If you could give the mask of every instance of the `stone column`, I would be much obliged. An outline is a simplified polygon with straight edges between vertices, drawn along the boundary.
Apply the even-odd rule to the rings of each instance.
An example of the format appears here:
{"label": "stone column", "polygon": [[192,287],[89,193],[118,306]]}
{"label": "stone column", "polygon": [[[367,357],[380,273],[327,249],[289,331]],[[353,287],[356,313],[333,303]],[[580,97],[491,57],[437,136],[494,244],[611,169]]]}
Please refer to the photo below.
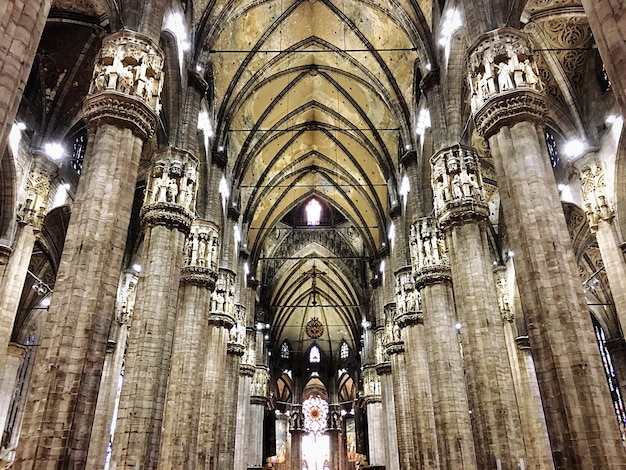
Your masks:
{"label": "stone column", "polygon": [[424,341],[427,352],[428,369],[430,376],[440,469],[476,469],[476,459],[464,373],[464,368],[459,345],[459,339],[452,287],[452,282],[445,240],[439,230],[435,219],[423,218],[411,227],[410,241],[415,287],[418,291],[424,326]]}
{"label": "stone column", "polygon": [[0,383],[0,432],[3,433],[5,428],[8,411],[14,395],[19,365],[26,352],[26,348],[16,343],[9,343],[5,355],[5,364]]}
{"label": "stone column", "polygon": [[207,339],[208,346],[206,356],[206,365],[203,375],[200,420],[198,439],[198,469],[219,470],[218,440],[221,425],[220,420],[222,414],[222,402],[224,393],[236,393],[236,391],[226,389],[227,371],[227,347],[230,336],[230,330],[235,326],[234,311],[234,273],[226,269],[220,269],[215,289],[211,295],[209,325],[209,333]]}
{"label": "stone column", "polygon": [[120,422],[114,453],[118,468],[134,468],[138,465],[147,469],[157,468],[158,464],[168,377],[170,372],[173,336],[176,323],[178,295],[186,236],[189,232],[192,220],[195,200],[197,161],[194,156],[183,150],[169,147],[157,151],[153,156],[153,168],[140,217],[144,228],[143,255],[144,265],[141,273],[126,359],[125,377],[120,402]]}
{"label": "stone column", "polygon": [[206,339],[209,335],[209,309],[211,294],[215,287],[218,275],[219,236],[217,226],[211,222],[196,219],[192,225],[190,234],[185,243],[183,268],[181,274],[181,286],[171,363],[172,363],[168,385],[159,462],[159,469],[195,468],[198,451],[198,432],[200,420],[202,380],[207,358],[208,345]]}
{"label": "stone column", "polygon": [[388,355],[385,350],[385,333],[384,328],[376,329],[376,358],[377,360],[376,369],[381,385],[382,411],[384,425],[380,430],[378,436],[384,441],[385,449],[385,465],[388,470],[400,470],[399,449],[396,420],[396,411],[393,382],[391,372],[391,366]]}
{"label": "stone column", "polygon": [[[514,289],[509,285],[514,283],[514,273],[508,271],[504,266],[500,265],[494,268],[494,275],[500,311],[503,322],[503,328],[517,399],[527,453],[527,465],[531,468],[550,470],[554,468],[550,452],[550,448],[540,396],[536,387],[536,377],[534,378],[534,369],[526,336],[519,336],[515,323],[514,301],[513,297]],[[512,271],[513,260],[509,259],[509,265]],[[525,342],[520,340],[526,338]]]}
{"label": "stone column", "polygon": [[269,373],[267,367],[263,366],[257,366],[252,381],[250,391],[250,413],[249,415],[250,425],[248,429],[251,431],[248,444],[248,465],[254,465],[263,466],[263,424],[265,407],[267,400]]}
{"label": "stone column", "polygon": [[292,405],[290,413],[290,428],[289,432],[291,437],[290,442],[290,470],[301,470],[302,466],[301,460],[302,456],[302,437],[305,432],[303,428],[304,418],[301,405]]}
{"label": "stone column", "polygon": [[398,451],[401,470],[409,470],[417,467],[417,450],[412,439],[416,433],[414,429],[414,417],[412,412],[409,380],[406,362],[404,355],[405,348],[404,343],[401,339],[400,327],[394,321],[396,304],[387,304],[385,308],[386,323],[385,328],[385,351],[389,358],[391,366],[391,373],[395,410],[395,416],[397,435]]}
{"label": "stone column", "polygon": [[[25,185],[25,199],[18,206],[18,217],[20,222],[13,249],[6,265],[0,286],[0,350],[9,346],[14,323],[27,274],[35,242],[39,236],[48,204],[51,180],[57,167],[42,154],[38,152],[33,155],[33,159]],[[4,369],[5,355],[0,354],[0,374]],[[5,418],[0,409],[0,420]]]}
{"label": "stone column", "polygon": [[116,317],[109,333],[108,347],[99,390],[87,461],[87,468],[99,468],[110,455],[111,450],[108,445],[113,442],[116,425],[117,412],[119,408],[119,395],[121,391],[120,375],[123,371],[129,328],[135,303],[138,278],[134,271],[123,272],[120,284],[116,308]]}
{"label": "stone column", "polygon": [[[626,66],[623,59],[626,54],[626,15],[621,4],[612,0],[582,0],[582,4],[585,10],[591,28],[617,100],[621,110],[622,115],[626,115]],[[618,61],[613,58],[622,58]]]}
{"label": "stone column", "polygon": [[[433,175],[432,182],[435,200],[435,211],[446,237],[458,317],[461,327],[460,332],[466,375],[466,380],[476,447],[477,464],[481,468],[517,469],[520,461],[526,458],[519,414],[497,300],[487,239],[488,207],[484,200],[478,156],[473,150],[462,147],[454,147],[441,150],[432,157]],[[425,258],[437,256],[437,249],[425,246]]]}
{"label": "stone column", "polygon": [[473,108],[477,129],[489,142],[500,187],[509,195],[501,201],[508,226],[516,228],[509,232],[511,247],[515,252],[516,271],[522,306],[528,327],[528,334],[542,397],[555,467],[559,469],[621,468],[626,460],[599,356],[589,313],[584,297],[545,141],[543,124],[547,111],[540,80],[535,72],[532,47],[522,32],[510,29],[503,29],[484,34],[469,50],[470,79],[480,85],[485,79],[481,73],[486,68],[493,69],[495,56],[517,71],[524,64],[524,72],[514,76],[513,88],[508,85],[491,89],[485,101],[475,97]]}
{"label": "stone column", "polygon": [[[150,38],[127,29],[107,36],[97,60],[91,90],[84,103],[84,115],[89,131],[88,146],[65,243],[45,330],[35,363],[34,375],[14,468],[80,468],[85,466],[110,327],[114,316],[116,296],[140,159],[144,142],[152,135],[155,127],[162,76],[163,54]],[[148,91],[139,84],[146,79],[152,84]],[[123,66],[126,60],[133,65]],[[122,73],[125,80],[117,80]]]}
{"label": "stone column", "polygon": [[370,365],[364,367],[363,376],[363,397],[366,408],[368,433],[369,455],[368,462],[372,465],[383,465],[385,461],[385,446],[380,434],[384,427],[383,413],[381,399],[381,383],[374,366]]}
{"label": "stone column", "polygon": [[621,248],[616,228],[613,223],[614,219],[613,201],[607,197],[604,179],[604,172],[598,164],[594,163],[583,168],[580,172],[580,177],[586,213],[591,231],[595,234],[601,254],[616,310],[622,330],[626,329],[626,263]]}
{"label": "stone column", "polygon": [[[256,368],[254,364],[254,351],[251,347],[249,338],[247,345],[240,367],[240,374],[238,391],[237,414],[237,428],[243,431],[238,431],[235,446],[235,468],[246,468],[257,460],[251,454],[251,449],[248,444],[251,438],[258,430],[258,424],[251,419],[251,415],[252,409],[250,399],[252,381]],[[254,344],[254,339],[251,343]]]}
{"label": "stone column", "polygon": [[417,467],[423,469],[440,469],[433,404],[433,400],[427,355],[423,318],[419,303],[418,293],[415,287],[411,266],[407,266],[396,271],[396,307],[395,322],[398,326],[405,350],[404,354],[407,380],[409,388],[410,405],[413,419],[414,437],[414,451],[416,455]]}
{"label": "stone column", "polygon": [[34,1],[5,0],[0,7],[0,68],[0,107],[3,111],[0,121],[0,162],[4,156],[9,134],[15,119],[22,96],[41,37],[44,29],[52,0]]}

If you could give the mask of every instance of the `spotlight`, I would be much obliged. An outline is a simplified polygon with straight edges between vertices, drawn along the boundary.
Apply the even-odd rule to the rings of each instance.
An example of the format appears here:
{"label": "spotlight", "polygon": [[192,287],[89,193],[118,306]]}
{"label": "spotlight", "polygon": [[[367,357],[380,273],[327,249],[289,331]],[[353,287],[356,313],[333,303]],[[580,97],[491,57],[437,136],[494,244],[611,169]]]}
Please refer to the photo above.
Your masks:
{"label": "spotlight", "polygon": [[585,150],[585,144],[582,140],[578,139],[572,139],[566,143],[564,147],[564,151],[565,155],[571,158],[577,158],[583,155]]}
{"label": "spotlight", "polygon": [[45,144],[44,148],[45,154],[53,160],[59,160],[65,156],[65,150],[61,144],[57,142],[49,143]]}

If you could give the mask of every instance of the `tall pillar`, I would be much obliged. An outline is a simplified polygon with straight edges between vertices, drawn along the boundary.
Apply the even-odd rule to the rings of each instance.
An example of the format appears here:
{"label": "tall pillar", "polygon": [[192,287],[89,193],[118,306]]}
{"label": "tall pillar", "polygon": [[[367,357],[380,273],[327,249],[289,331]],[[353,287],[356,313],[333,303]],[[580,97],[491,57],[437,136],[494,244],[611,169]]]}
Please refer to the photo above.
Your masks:
{"label": "tall pillar", "polygon": [[169,147],[155,151],[151,177],[141,212],[141,221],[144,228],[143,254],[144,265],[140,277],[126,360],[125,375],[120,402],[120,421],[114,449],[114,456],[118,468],[134,468],[138,465],[147,469],[157,468],[158,464],[168,377],[170,372],[173,336],[176,324],[178,295],[186,236],[189,232],[193,216],[196,186],[197,162],[196,157],[183,150]]}
{"label": "tall pillar", "polygon": [[393,390],[397,436],[397,448],[400,464],[400,470],[407,470],[418,468],[417,459],[417,450],[413,441],[415,433],[414,428],[414,418],[411,404],[409,380],[404,352],[405,348],[404,343],[401,338],[401,328],[394,321],[396,304],[387,304],[385,308],[386,323],[385,328],[385,351],[389,358],[391,369],[391,377],[393,385]]}
{"label": "tall pillar", "polygon": [[[13,249],[6,265],[0,286],[0,351],[8,347],[10,342],[14,323],[16,317],[23,288],[25,283],[32,254],[35,243],[40,234],[50,195],[51,180],[57,167],[42,154],[38,152],[34,154],[25,187],[25,200],[18,205],[18,215],[20,222]],[[0,353],[0,374],[4,369],[5,355]],[[0,409],[0,421],[5,417]]]}
{"label": "tall pillar", "polygon": [[424,327],[424,341],[427,351],[428,369],[430,376],[440,469],[476,469],[476,459],[464,373],[464,368],[461,355],[452,287],[452,280],[445,240],[438,229],[435,218],[422,218],[411,229],[410,243],[415,281],[415,286],[419,293]]}
{"label": "tall pillar", "polygon": [[[139,163],[144,142],[151,136],[155,128],[162,75],[163,54],[150,38],[125,29],[106,37],[96,63],[92,86],[84,104],[84,115],[89,130],[88,147],[69,226],[46,327],[36,359],[33,380],[14,468],[79,468],[85,466],[109,332],[114,313],[116,297]],[[122,71],[135,77],[118,80]],[[130,64],[131,71],[123,67],[125,58]],[[146,81],[152,85],[149,90],[144,87]]]}
{"label": "tall pillar", "polygon": [[267,401],[267,396],[269,373],[265,366],[257,366],[252,381],[250,392],[250,410],[249,419],[250,424],[249,429],[252,431],[249,442],[248,465],[254,465],[263,466],[263,426],[265,406]]}
{"label": "tall pillar", "polygon": [[386,340],[385,327],[375,330],[376,344],[376,372],[379,378],[381,386],[382,412],[384,424],[379,434],[384,442],[385,448],[385,465],[388,470],[400,470],[400,459],[396,420],[396,411],[393,382],[391,371],[391,367],[385,346]]}
{"label": "tall pillar", "polygon": [[586,212],[590,228],[595,235],[604,265],[615,307],[622,330],[626,330],[626,265],[615,226],[613,222],[614,218],[613,202],[607,197],[604,179],[604,171],[596,163],[592,164],[583,168],[580,172],[581,183]]}
{"label": "tall pillar", "polygon": [[134,271],[123,272],[120,284],[116,309],[116,316],[109,333],[107,353],[100,383],[100,387],[87,460],[87,468],[97,468],[110,458],[112,449],[108,446],[113,443],[117,412],[119,408],[120,378],[124,364],[126,353],[128,334],[134,308],[138,278]]}
{"label": "tall pillar", "polygon": [[301,405],[292,405],[290,412],[290,426],[289,430],[290,434],[290,470],[301,470],[302,466],[302,437],[305,432],[303,426],[304,422],[304,418]]}
{"label": "tall pillar", "polygon": [[381,384],[374,365],[364,366],[363,377],[363,397],[366,408],[368,435],[369,459],[370,465],[384,465],[385,459],[385,448],[384,441],[381,437],[381,432],[384,428],[383,413],[381,399]]}
{"label": "tall pillar", "polygon": [[15,388],[17,380],[17,376],[20,363],[26,352],[26,348],[16,343],[9,343],[5,355],[5,364],[3,372],[0,378],[0,432],[2,432],[2,438],[4,438],[4,432],[6,424],[7,416],[8,411],[15,392]]}
{"label": "tall pillar", "polygon": [[[620,468],[626,461],[626,454],[622,445],[599,356],[591,322],[578,275],[570,240],[545,142],[543,123],[547,109],[539,78],[534,71],[532,47],[523,33],[509,28],[484,34],[469,50],[469,72],[474,90],[487,87],[488,91],[483,97],[475,95],[472,101],[477,129],[489,142],[500,187],[508,196],[501,201],[507,225],[516,229],[509,231],[511,247],[516,253],[516,271],[522,306],[528,327],[528,334],[542,396],[554,463],[557,469]],[[485,83],[484,69],[493,70],[495,57],[515,70],[513,79],[504,77],[505,86]]]}
{"label": "tall pillar", "polygon": [[221,424],[223,395],[227,393],[236,395],[238,391],[226,389],[227,372],[227,349],[230,336],[230,330],[235,326],[234,309],[234,273],[229,270],[220,268],[218,278],[215,289],[211,296],[209,323],[209,333],[207,339],[208,346],[206,354],[206,364],[203,375],[199,433],[198,438],[198,469],[204,469],[217,470],[224,467],[219,467],[219,437]]}
{"label": "tall pillar", "polygon": [[[459,146],[441,150],[430,159],[433,169],[433,190],[435,194],[435,211],[446,237],[458,317],[461,327],[460,332],[475,442],[475,448],[478,466],[484,468],[516,469],[525,458],[525,453],[520,420],[495,288],[487,237],[488,208],[482,193],[482,184],[478,157],[474,151]],[[431,248],[427,256],[436,256],[436,251]]]}
{"label": "tall pillar", "polygon": [[200,419],[202,380],[207,358],[209,321],[208,317],[211,294],[215,287],[218,275],[219,236],[217,225],[197,218],[192,225],[190,234],[185,243],[184,265],[181,274],[181,286],[171,363],[172,363],[168,385],[159,462],[159,469],[172,469],[195,468],[198,454],[198,432]]}
{"label": "tall pillar", "polygon": [[254,364],[254,339],[250,340],[249,334],[246,347],[240,367],[240,374],[238,391],[237,412],[237,430],[241,429],[237,434],[235,445],[235,468],[246,468],[257,460],[252,453],[248,444],[250,440],[258,431],[258,423],[251,419],[252,407],[250,402],[252,379],[254,375],[256,368]]}
{"label": "tall pillar", "polygon": [[[611,0],[581,0],[599,51],[602,58],[609,78],[622,114],[626,116],[626,65],[623,58],[626,54],[626,15],[622,4]],[[622,58],[617,61],[613,58]]]}
{"label": "tall pillar", "polygon": [[0,58],[0,109],[4,110],[0,120],[0,162],[4,156],[9,134],[15,119],[22,96],[45,25],[52,0],[34,1],[5,0],[0,8]]}
{"label": "tall pillar", "polygon": [[416,455],[417,468],[426,469],[440,469],[433,403],[433,399],[427,358],[426,337],[424,329],[423,318],[419,303],[418,292],[415,287],[411,266],[407,266],[396,271],[396,295],[397,299],[395,321],[400,330],[400,335],[404,343],[404,351],[407,383],[409,387],[410,405],[413,419],[414,437],[414,451]]}

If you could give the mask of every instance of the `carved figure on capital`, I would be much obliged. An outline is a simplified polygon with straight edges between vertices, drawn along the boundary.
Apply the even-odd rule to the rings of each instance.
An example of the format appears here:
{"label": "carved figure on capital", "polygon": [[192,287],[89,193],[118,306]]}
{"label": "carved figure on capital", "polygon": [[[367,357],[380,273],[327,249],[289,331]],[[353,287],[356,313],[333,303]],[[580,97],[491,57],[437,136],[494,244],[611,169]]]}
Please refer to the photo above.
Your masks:
{"label": "carved figure on capital", "polygon": [[594,164],[584,167],[580,172],[580,177],[586,214],[591,228],[596,229],[600,220],[610,221],[613,216],[613,211],[606,198],[605,191],[604,173],[601,167],[594,163]]}

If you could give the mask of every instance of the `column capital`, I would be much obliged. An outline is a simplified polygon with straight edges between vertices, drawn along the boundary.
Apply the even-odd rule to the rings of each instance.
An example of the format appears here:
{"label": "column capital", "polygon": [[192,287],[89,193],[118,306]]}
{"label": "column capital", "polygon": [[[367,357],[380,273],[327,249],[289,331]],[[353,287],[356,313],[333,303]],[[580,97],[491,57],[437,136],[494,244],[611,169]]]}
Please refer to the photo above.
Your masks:
{"label": "column capital", "polygon": [[211,295],[210,312],[209,322],[217,323],[231,330],[236,325],[235,316],[234,296],[235,282],[235,275],[232,271],[225,269],[220,269],[215,288]]}
{"label": "column capital", "polygon": [[109,122],[129,128],[145,140],[152,136],[156,127],[157,117],[160,107],[159,99],[163,83],[163,71],[164,55],[161,49],[148,37],[130,30],[120,30],[104,38],[102,47],[96,61],[89,93],[83,104],[83,113],[88,125],[96,125],[100,122]]}
{"label": "column capital", "polygon": [[477,130],[486,138],[498,131],[501,126],[525,120],[543,120],[547,110],[546,102],[542,94],[544,87],[535,60],[532,46],[525,33],[514,28],[502,28],[487,33],[479,37],[467,51],[468,80],[471,96],[471,105],[475,118]]}
{"label": "column capital", "polygon": [[197,171],[198,161],[196,157],[188,151],[172,147],[166,147],[156,151],[152,158],[152,170],[148,185],[145,192],[144,205],[141,211],[142,225],[147,226],[163,225],[177,229],[184,233],[189,233],[194,216],[197,187]]}
{"label": "column capital", "polygon": [[603,221],[609,224],[613,222],[614,212],[606,196],[606,188],[604,178],[604,170],[595,162],[584,167],[578,172],[581,184],[585,209],[591,231],[595,233],[598,229],[599,223]]}
{"label": "column capital", "polygon": [[410,248],[416,289],[421,289],[424,285],[443,283],[441,282],[451,283],[451,275],[447,249],[444,236],[440,229],[436,219],[430,217],[426,217],[418,220],[415,224],[411,225],[409,239],[410,237]]}
{"label": "column capital", "polygon": [[185,256],[184,263],[181,273],[181,283],[201,286],[213,291],[217,280],[220,248],[219,229],[217,225],[211,222],[200,219],[196,219],[192,222],[189,235],[185,243],[184,252]]}
{"label": "column capital", "polygon": [[240,375],[248,377],[253,377],[256,369],[255,365],[244,363],[240,365]]}
{"label": "column capital", "polygon": [[401,341],[395,341],[391,343],[389,343],[385,346],[385,350],[386,352],[389,356],[402,353],[405,351],[404,342],[404,341],[399,340]]}
{"label": "column capital", "polygon": [[416,289],[411,266],[406,266],[396,272],[396,308],[394,321],[401,329],[406,326],[421,323],[423,322],[423,316],[421,310],[421,301],[419,293]]}
{"label": "column capital", "polygon": [[479,157],[475,150],[465,146],[457,145],[452,147],[445,148],[439,151],[431,157],[432,175],[431,181],[434,197],[434,210],[441,226],[445,229],[452,225],[469,220],[483,220],[489,217],[489,210],[484,193]]}
{"label": "column capital", "polygon": [[33,158],[26,182],[24,202],[20,203],[17,210],[18,216],[22,222],[29,224],[33,227],[34,231],[38,235],[42,226],[49,199],[51,187],[51,179],[59,168],[57,164],[49,160],[42,151],[32,151]]}

